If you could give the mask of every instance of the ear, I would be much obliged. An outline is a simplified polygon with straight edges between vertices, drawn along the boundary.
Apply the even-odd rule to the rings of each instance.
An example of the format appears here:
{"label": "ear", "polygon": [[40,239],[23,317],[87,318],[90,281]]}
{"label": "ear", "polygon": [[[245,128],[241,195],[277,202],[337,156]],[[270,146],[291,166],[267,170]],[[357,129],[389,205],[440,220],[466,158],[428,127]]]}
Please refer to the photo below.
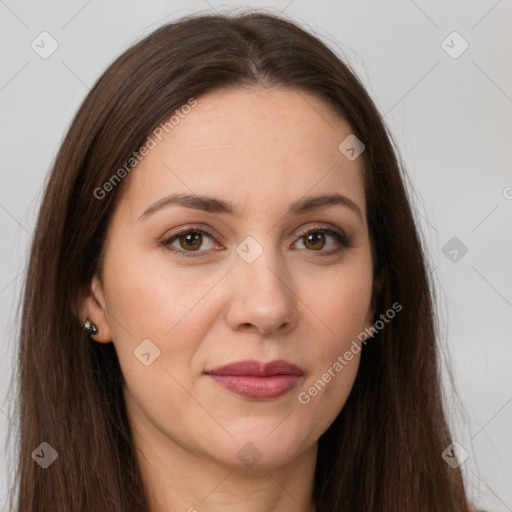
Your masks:
{"label": "ear", "polygon": [[80,321],[82,328],[87,318],[96,324],[98,330],[97,334],[91,336],[96,342],[107,343],[112,340],[112,337],[108,321],[107,307],[103,287],[99,278],[95,274],[90,282],[85,286],[78,303],[77,310],[77,315]]}

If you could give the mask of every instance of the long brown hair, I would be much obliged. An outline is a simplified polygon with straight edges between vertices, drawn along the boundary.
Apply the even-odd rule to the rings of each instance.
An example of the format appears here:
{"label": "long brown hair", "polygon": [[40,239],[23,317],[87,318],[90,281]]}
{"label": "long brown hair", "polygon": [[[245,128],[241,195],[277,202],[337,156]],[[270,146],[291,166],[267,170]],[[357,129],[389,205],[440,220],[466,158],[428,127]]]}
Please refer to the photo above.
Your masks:
{"label": "long brown hair", "polygon": [[[235,15],[192,15],[163,26],[126,51],[105,71],[82,103],[60,148],[48,180],[33,238],[23,297],[18,359],[16,413],[19,423],[17,462],[14,470],[18,512],[149,511],[122,395],[124,380],[113,344],[95,343],[82,331],[76,305],[95,272],[101,274],[101,255],[105,233],[117,198],[129,176],[99,198],[96,192],[142,147],[151,131],[191,99],[213,89],[240,86],[284,86],[321,97],[349,123],[354,134],[366,145],[362,154],[369,230],[375,252],[374,305],[377,318],[397,301],[404,309],[363,347],[357,378],[344,408],[319,441],[313,500],[318,511],[468,512],[469,508],[460,470],[451,468],[440,455],[452,443],[442,401],[432,295],[421,241],[404,184],[405,174],[380,113],[357,77],[343,61],[315,37],[290,21],[260,11]],[[45,442],[58,453],[58,457],[46,470],[36,463],[34,453]]]}

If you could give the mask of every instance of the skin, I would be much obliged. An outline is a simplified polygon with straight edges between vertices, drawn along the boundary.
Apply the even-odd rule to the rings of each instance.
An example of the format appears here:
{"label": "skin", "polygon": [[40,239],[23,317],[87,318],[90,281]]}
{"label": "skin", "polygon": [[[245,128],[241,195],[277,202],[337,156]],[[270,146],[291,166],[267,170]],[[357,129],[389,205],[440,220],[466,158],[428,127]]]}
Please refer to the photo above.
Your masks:
{"label": "skin", "polygon": [[[198,98],[198,103],[130,174],[108,228],[102,279],[95,275],[81,313],[99,325],[94,340],[113,340],[125,378],[124,396],[144,480],[154,512],[197,511],[290,511],[313,510],[312,493],[318,440],[340,412],[350,392],[358,370],[359,352],[307,405],[299,402],[298,394],[308,390],[351,345],[361,331],[371,326],[372,260],[366,215],[362,160],[349,161],[337,147],[352,131],[348,124],[319,99],[307,93],[284,88],[237,88],[209,93]],[[271,360],[284,359],[300,367],[305,373],[297,388],[273,400],[250,400],[226,390],[205,374],[204,370],[245,359]],[[213,214],[176,205],[165,207],[140,220],[141,213],[157,200],[175,192],[212,196],[233,204],[241,213],[240,218],[225,214]],[[286,214],[291,203],[305,197],[336,192],[348,196],[360,209],[361,217],[344,205],[325,206],[301,215]],[[203,234],[188,253],[195,251],[191,258],[181,257],[167,248],[187,251],[185,240],[176,239],[166,247],[160,243],[180,227],[191,225],[195,228],[211,227],[215,237]],[[353,245],[345,249],[330,235],[308,242],[300,231],[318,226],[343,230]],[[159,348],[161,354],[147,367],[133,353],[145,338]],[[264,251],[250,264],[234,250],[250,235]],[[236,455],[249,442],[248,451],[260,459],[252,467]],[[339,254],[320,255],[340,247]]]}

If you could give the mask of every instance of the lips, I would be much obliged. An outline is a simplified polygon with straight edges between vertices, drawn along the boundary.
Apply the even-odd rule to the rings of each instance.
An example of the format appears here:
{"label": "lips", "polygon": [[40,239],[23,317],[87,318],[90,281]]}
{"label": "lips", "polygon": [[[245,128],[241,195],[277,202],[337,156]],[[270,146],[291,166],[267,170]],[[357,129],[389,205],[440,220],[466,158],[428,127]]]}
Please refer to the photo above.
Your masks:
{"label": "lips", "polygon": [[249,399],[264,400],[274,399],[285,394],[298,385],[305,373],[295,365],[284,360],[277,360],[266,363],[254,360],[247,360],[233,363],[204,372],[221,386],[229,391]]}
{"label": "lips", "polygon": [[296,366],[284,360],[277,360],[266,363],[253,360],[246,360],[233,363],[211,370],[206,371],[207,374],[214,375],[219,375],[246,376],[265,377],[279,375],[295,375],[302,376],[303,374],[302,370]]}

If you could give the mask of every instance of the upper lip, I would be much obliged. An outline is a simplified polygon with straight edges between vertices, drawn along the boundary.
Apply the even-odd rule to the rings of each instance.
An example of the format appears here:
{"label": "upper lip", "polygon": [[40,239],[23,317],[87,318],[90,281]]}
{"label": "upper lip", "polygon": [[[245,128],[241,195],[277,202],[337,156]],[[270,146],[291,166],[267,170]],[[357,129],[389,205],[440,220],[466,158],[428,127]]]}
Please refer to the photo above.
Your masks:
{"label": "upper lip", "polygon": [[246,360],[234,362],[211,370],[206,370],[205,373],[213,375],[238,376],[252,376],[265,377],[279,375],[295,375],[302,376],[304,372],[297,366],[285,360],[280,359],[268,362],[264,362],[255,360]]}

